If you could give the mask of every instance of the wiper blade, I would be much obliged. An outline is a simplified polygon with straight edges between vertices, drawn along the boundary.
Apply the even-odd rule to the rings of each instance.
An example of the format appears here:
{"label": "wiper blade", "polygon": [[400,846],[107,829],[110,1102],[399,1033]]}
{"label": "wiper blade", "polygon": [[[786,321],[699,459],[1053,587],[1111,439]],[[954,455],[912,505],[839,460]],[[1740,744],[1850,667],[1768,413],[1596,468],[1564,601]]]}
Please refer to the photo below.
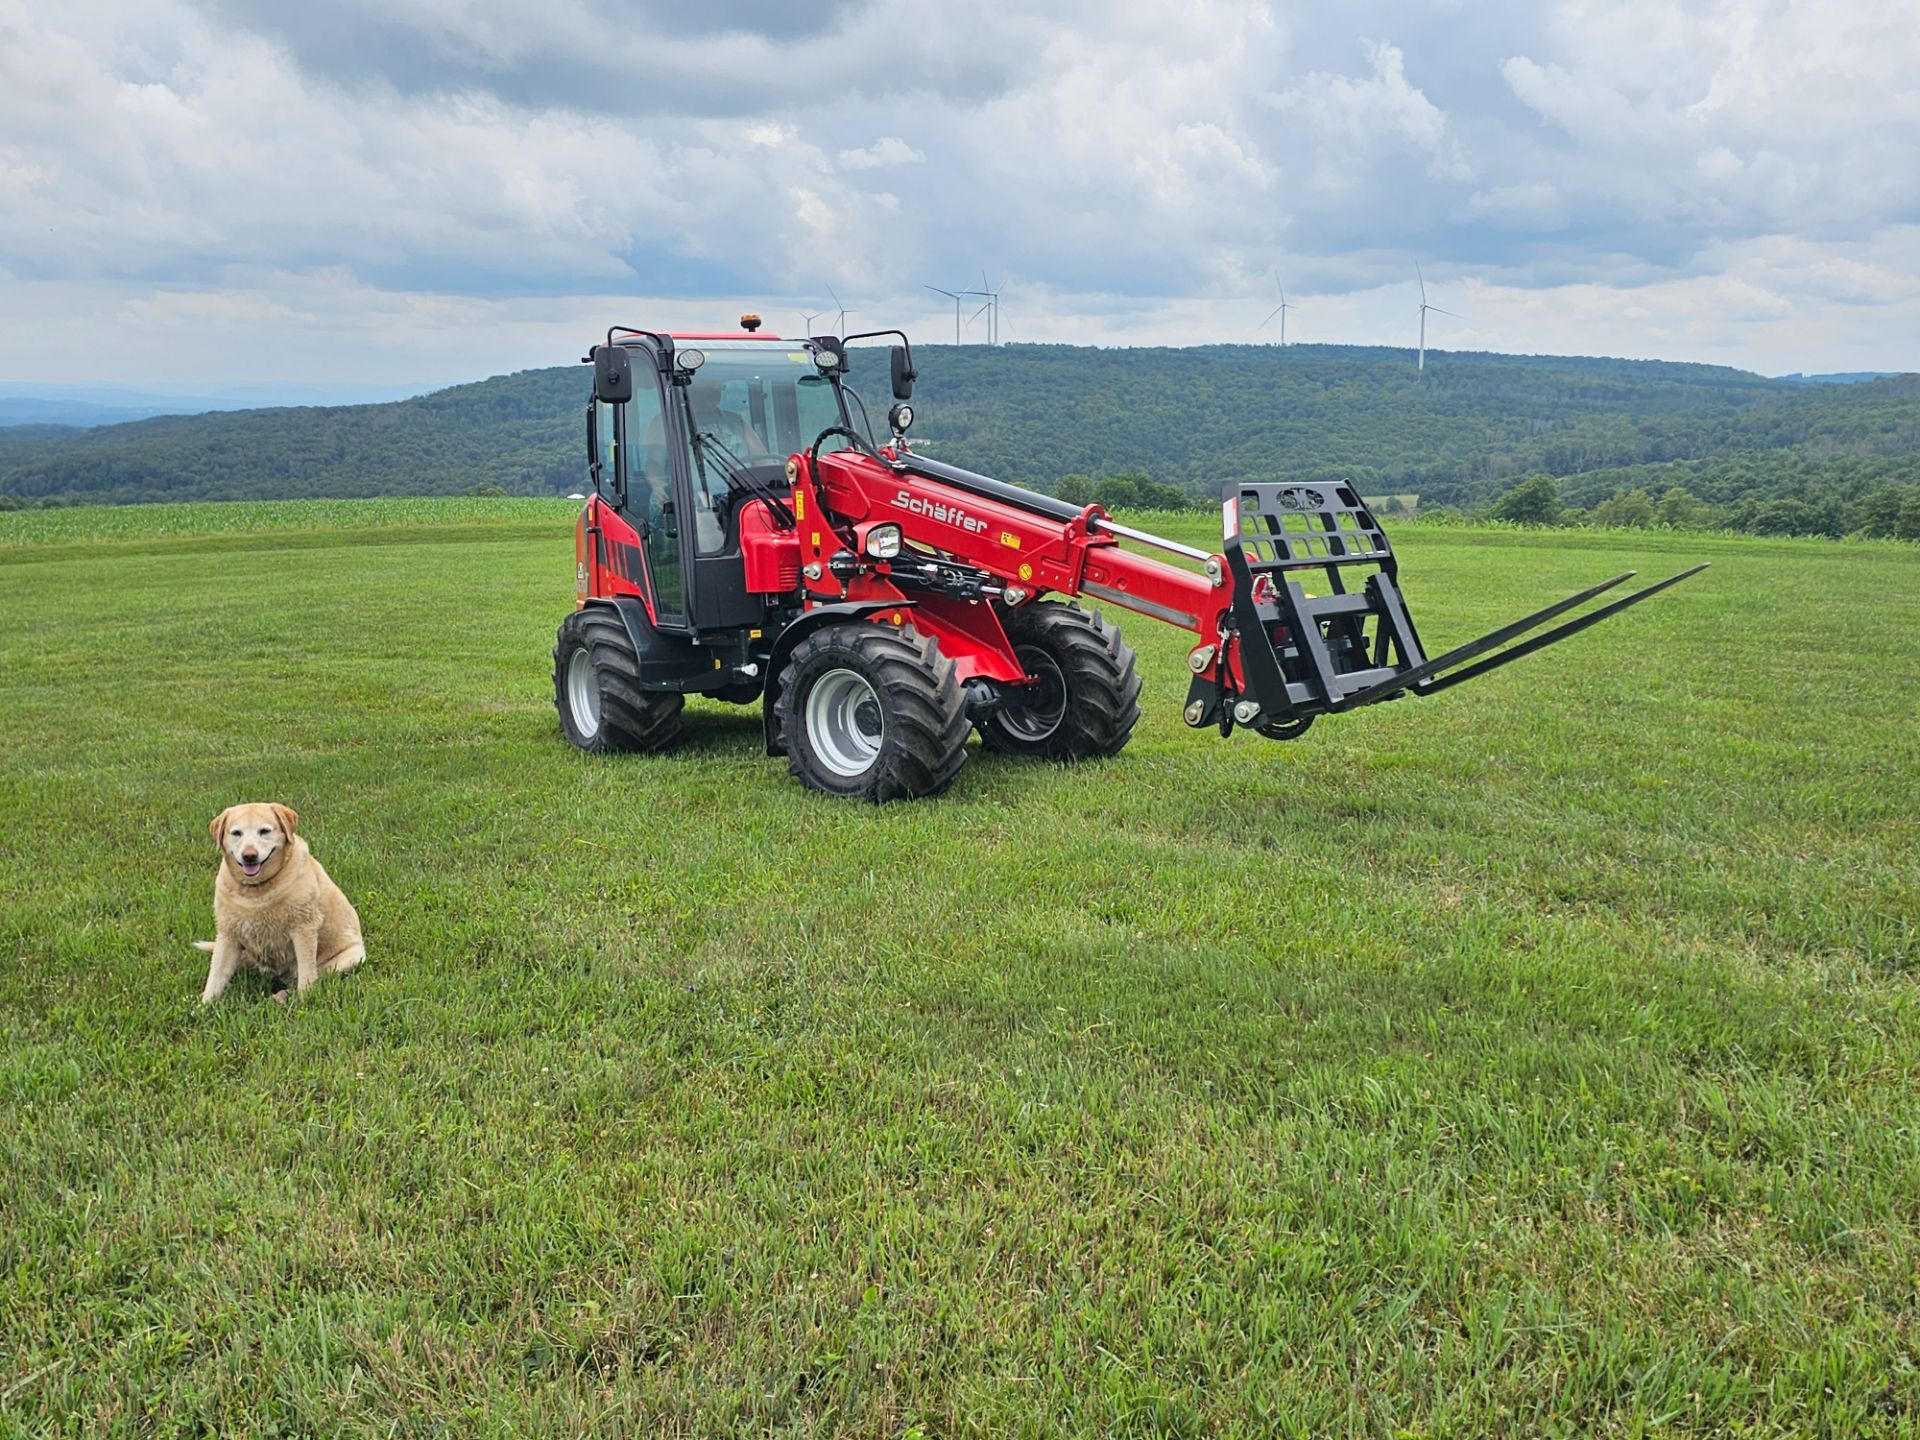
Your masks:
{"label": "wiper blade", "polygon": [[773,512],[782,529],[792,529],[797,522],[783,496],[768,483],[758,480],[749,473],[744,461],[713,431],[695,432],[694,443],[703,452],[710,446],[715,452],[714,461],[722,476],[733,490],[765,502]]}

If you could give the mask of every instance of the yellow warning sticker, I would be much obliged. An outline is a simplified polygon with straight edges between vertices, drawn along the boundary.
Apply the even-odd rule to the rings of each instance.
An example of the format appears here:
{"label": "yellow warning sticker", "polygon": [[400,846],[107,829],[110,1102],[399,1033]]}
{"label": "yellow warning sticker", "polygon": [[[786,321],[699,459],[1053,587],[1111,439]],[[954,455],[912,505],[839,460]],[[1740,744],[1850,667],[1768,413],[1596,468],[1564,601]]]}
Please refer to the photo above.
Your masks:
{"label": "yellow warning sticker", "polygon": [[1021,540],[1017,534],[1007,531],[1001,531],[999,539],[1003,546],[1016,549],[1021,548]]}
{"label": "yellow warning sticker", "polygon": [[794,514],[796,520],[804,519],[805,514],[804,491],[796,491],[793,498],[794,502],[793,506]]}
{"label": "yellow warning sticker", "polygon": [[1018,575],[1021,580],[1031,580],[1033,575],[1033,568],[1031,564],[1022,562],[1018,568]]}

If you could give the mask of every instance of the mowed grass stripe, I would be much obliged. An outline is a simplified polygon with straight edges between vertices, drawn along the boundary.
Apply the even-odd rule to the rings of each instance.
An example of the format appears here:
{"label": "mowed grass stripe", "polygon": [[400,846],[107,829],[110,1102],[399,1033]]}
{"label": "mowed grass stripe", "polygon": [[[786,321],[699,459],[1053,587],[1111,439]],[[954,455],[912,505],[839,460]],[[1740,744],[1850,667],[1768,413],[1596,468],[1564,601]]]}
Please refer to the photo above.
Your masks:
{"label": "mowed grass stripe", "polygon": [[[0,566],[0,1274],[0,1433],[728,1434],[1906,1433],[1916,1415],[1916,821],[1919,558],[1909,547],[1402,529],[1403,584],[1435,651],[1631,564],[1650,579],[1706,557],[1715,568],[1665,598],[1458,692],[1325,722],[1291,747],[1187,731],[1180,633],[1120,615],[1148,683],[1138,738],[1114,763],[1063,769],[975,753],[948,798],[872,811],[805,794],[762,751],[755,712],[695,701],[681,754],[592,761],[558,741],[546,668],[554,627],[571,602],[570,508],[538,525],[369,502],[372,530],[334,513],[197,537],[192,515],[102,537],[76,519]],[[215,810],[251,796],[285,799],[368,923],[370,964],[288,1008],[248,984],[199,1013]],[[1207,544],[1205,519],[1167,528]]]}

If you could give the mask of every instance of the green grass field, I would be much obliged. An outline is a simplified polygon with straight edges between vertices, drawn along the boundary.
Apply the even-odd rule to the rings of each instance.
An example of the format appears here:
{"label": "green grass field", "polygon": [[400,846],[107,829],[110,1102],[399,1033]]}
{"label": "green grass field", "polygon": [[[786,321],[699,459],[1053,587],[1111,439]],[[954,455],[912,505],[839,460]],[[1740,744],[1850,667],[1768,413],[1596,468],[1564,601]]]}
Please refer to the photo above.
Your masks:
{"label": "green grass field", "polygon": [[[1652,577],[1707,558],[1707,574],[1592,633],[1446,696],[1326,722],[1292,746],[1186,731],[1181,634],[1126,616],[1147,683],[1146,720],[1116,762],[1056,769],[976,753],[946,798],[874,811],[804,793],[761,749],[757,712],[697,701],[679,754],[592,760],[558,740],[547,668],[554,627],[572,603],[571,505],[477,500],[0,515],[0,1435],[1080,1435],[1911,1434],[1920,1428],[1920,626],[1920,549],[1676,536],[1402,529],[1403,586],[1434,650],[1630,565]],[[370,962],[286,1006],[258,979],[199,1011],[215,858],[208,818],[237,799],[283,799],[366,921]]]}

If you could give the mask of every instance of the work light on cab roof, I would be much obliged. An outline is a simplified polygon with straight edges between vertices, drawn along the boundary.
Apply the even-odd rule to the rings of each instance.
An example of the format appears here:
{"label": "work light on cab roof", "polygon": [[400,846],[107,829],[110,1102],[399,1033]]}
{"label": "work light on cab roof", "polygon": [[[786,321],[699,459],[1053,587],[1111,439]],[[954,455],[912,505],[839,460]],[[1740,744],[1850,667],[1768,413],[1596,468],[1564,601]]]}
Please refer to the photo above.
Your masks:
{"label": "work light on cab roof", "polygon": [[[953,781],[975,730],[988,750],[1066,762],[1114,756],[1129,743],[1143,683],[1118,627],[1085,600],[1192,631],[1183,718],[1190,727],[1294,740],[1319,717],[1442,691],[1568,637],[1697,573],[1702,565],[1545,627],[1630,579],[1628,571],[1435,657],[1426,654],[1399,586],[1397,556],[1375,516],[1344,480],[1234,482],[1221,495],[1221,546],[1210,552],[1119,524],[1098,505],[1075,505],[913,452],[912,347],[900,330],[790,339],[761,333],[760,316],[747,312],[734,333],[680,334],[616,326],[589,352],[588,499],[576,526],[576,608],[560,627],[554,651],[555,700],[565,738],[588,752],[659,751],[676,740],[686,694],[761,706],[765,746],[808,788],[873,802],[933,795]],[[890,341],[884,438],[852,380],[857,341]]]}

